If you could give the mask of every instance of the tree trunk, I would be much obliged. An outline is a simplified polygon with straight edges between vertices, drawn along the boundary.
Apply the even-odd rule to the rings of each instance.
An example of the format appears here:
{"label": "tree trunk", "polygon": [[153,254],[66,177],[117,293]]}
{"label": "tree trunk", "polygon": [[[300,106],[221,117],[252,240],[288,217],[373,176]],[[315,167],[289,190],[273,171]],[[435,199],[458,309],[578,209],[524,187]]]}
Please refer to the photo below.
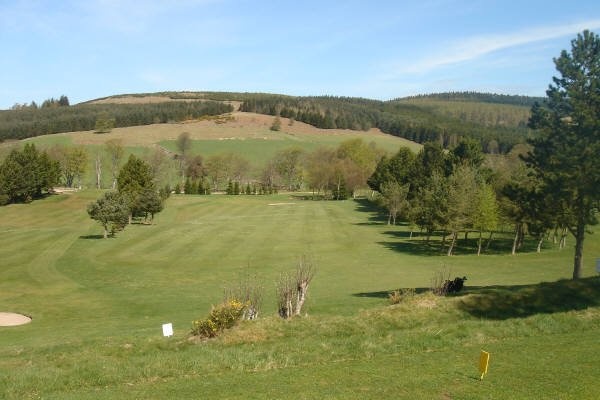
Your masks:
{"label": "tree trunk", "polygon": [[101,173],[102,171],[100,154],[98,153],[96,156],[95,164],[96,178],[96,183],[97,189],[101,189]]}
{"label": "tree trunk", "polygon": [[517,249],[519,250],[521,249],[524,242],[524,225],[522,222],[520,225],[519,236],[518,234]]}
{"label": "tree trunk", "polygon": [[445,246],[446,238],[446,231],[443,231],[442,233],[442,237],[441,250],[443,250]]}
{"label": "tree trunk", "polygon": [[540,234],[540,235],[537,247],[537,253],[541,253],[541,249],[544,238],[544,233]]}
{"label": "tree trunk", "polygon": [[302,282],[298,285],[297,290],[297,294],[296,309],[294,310],[294,314],[296,315],[300,315],[301,311],[301,310],[306,299],[306,294],[308,286],[308,282]]}
{"label": "tree trunk", "polygon": [[108,237],[108,231],[107,227],[104,227],[104,230],[103,235],[104,239],[107,239]]}
{"label": "tree trunk", "polygon": [[387,225],[391,225],[391,219],[392,215],[390,211],[388,214],[388,218]]}
{"label": "tree trunk", "polygon": [[515,255],[516,253],[517,246],[521,228],[521,223],[517,223],[515,229],[515,235],[512,248],[511,255]]}
{"label": "tree trunk", "polygon": [[479,233],[478,248],[477,256],[478,254],[478,257],[481,253],[482,243],[482,232],[480,229]]}
{"label": "tree trunk", "polygon": [[413,231],[411,230],[410,232],[409,239],[412,239],[413,237]]}
{"label": "tree trunk", "polygon": [[465,242],[468,240],[468,235],[469,231],[467,229],[465,232],[464,238]]}
{"label": "tree trunk", "polygon": [[580,279],[581,275],[583,260],[583,246],[585,235],[585,224],[580,217],[576,229],[575,236],[576,242],[575,247],[574,264],[573,275],[573,279]]}
{"label": "tree trunk", "polygon": [[456,240],[458,233],[459,232],[453,232],[452,235],[452,241],[449,247],[447,254],[447,256],[451,256],[453,251],[453,250]]}
{"label": "tree trunk", "polygon": [[566,227],[562,229],[561,238],[559,244],[559,249],[563,249],[566,245],[567,229]]}
{"label": "tree trunk", "polygon": [[493,232],[494,231],[490,231],[490,234],[485,248],[486,252],[488,250],[492,240]]}

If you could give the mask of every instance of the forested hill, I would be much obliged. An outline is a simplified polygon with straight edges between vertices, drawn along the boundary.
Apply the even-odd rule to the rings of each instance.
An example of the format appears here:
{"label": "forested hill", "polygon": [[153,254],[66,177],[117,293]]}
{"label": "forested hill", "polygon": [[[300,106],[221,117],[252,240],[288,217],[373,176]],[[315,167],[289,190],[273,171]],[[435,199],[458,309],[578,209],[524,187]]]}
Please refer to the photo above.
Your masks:
{"label": "forested hill", "polygon": [[416,102],[426,102],[432,100],[458,102],[474,102],[498,104],[505,104],[519,106],[532,107],[535,102],[542,104],[545,98],[541,97],[535,97],[516,95],[508,95],[492,93],[468,92],[447,92],[443,93],[435,93],[398,98],[393,101]]}
{"label": "forested hill", "polygon": [[93,129],[99,118],[114,120],[116,126],[132,126],[152,123],[178,121],[229,112],[234,109],[230,103],[235,102],[240,111],[252,112],[289,118],[304,122],[320,128],[365,130],[373,128],[420,143],[438,141],[448,148],[453,147],[463,137],[473,138],[481,143],[484,150],[492,153],[509,151],[514,144],[523,142],[530,133],[527,127],[531,104],[544,99],[536,98],[467,92],[441,93],[383,101],[360,98],[326,96],[302,97],[260,93],[207,92],[161,92],[157,93],[121,95],[90,101],[80,105],[46,109],[37,109],[25,106],[15,110],[0,111],[0,140],[17,139],[51,133]]}
{"label": "forested hill", "polygon": [[[421,143],[429,141],[439,141],[446,147],[451,148],[463,137],[473,138],[479,141],[485,151],[492,153],[509,151],[515,144],[523,142],[530,133],[527,127],[530,111],[530,104],[544,99],[488,94],[462,93],[449,93],[383,101],[355,98],[322,96],[318,97],[297,97],[262,94],[251,95],[243,94],[240,98],[243,102],[240,110],[293,118],[321,128],[364,129],[375,127],[384,132]],[[492,102],[495,97],[498,101]]]}

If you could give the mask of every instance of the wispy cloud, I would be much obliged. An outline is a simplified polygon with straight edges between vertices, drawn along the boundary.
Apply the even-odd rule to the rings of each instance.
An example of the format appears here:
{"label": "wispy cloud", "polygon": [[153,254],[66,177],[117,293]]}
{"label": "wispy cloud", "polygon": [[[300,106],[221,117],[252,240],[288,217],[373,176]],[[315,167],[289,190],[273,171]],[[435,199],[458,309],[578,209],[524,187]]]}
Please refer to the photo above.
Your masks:
{"label": "wispy cloud", "polygon": [[600,27],[600,18],[576,23],[553,26],[538,27],[510,33],[489,35],[481,35],[464,39],[459,42],[453,43],[441,50],[437,54],[418,60],[414,63],[403,63],[394,67],[387,78],[392,79],[396,76],[407,74],[425,73],[446,66],[460,63],[476,59],[496,51],[537,42],[558,38],[580,32],[586,29],[594,30]]}

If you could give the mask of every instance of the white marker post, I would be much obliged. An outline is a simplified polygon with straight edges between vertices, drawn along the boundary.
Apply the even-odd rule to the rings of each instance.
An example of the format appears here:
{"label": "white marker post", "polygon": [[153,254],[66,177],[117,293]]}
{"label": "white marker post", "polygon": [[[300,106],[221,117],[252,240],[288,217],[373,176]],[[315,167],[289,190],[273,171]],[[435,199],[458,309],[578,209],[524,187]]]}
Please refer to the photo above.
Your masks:
{"label": "white marker post", "polygon": [[163,337],[168,337],[173,336],[173,328],[172,323],[162,324]]}

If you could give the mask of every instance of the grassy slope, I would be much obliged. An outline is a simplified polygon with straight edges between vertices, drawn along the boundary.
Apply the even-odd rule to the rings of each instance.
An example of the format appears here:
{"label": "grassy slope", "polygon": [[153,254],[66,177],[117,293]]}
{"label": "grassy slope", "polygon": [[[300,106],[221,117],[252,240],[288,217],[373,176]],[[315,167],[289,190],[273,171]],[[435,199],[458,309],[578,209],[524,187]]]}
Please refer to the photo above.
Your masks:
{"label": "grassy slope", "polygon": [[[27,205],[0,207],[0,261],[0,310],[31,314],[33,324],[0,330],[0,392],[15,398],[163,398],[174,392],[183,397],[279,398],[296,392],[301,398],[375,398],[384,395],[430,398],[539,398],[551,393],[561,398],[591,398],[598,375],[593,369],[600,330],[598,280],[585,281],[582,287],[569,288],[566,283],[539,287],[531,284],[569,277],[572,252],[547,249],[541,254],[473,256],[470,248],[460,248],[458,257],[442,257],[414,242],[411,246],[403,229],[384,226],[376,211],[363,202],[305,202],[282,195],[269,197],[175,196],[153,226],[133,225],[114,239],[98,239],[100,228],[85,215],[85,205],[99,194],[93,191],[53,197]],[[236,280],[247,264],[265,282],[265,317],[256,323],[246,324],[211,343],[193,344],[186,339],[191,320],[202,316],[220,299],[223,285]],[[279,321],[274,315],[273,283],[280,272],[293,268],[296,257],[303,253],[313,254],[320,265],[307,302],[309,317],[289,322]],[[405,306],[385,307],[384,292],[399,287],[426,288],[433,273],[446,264],[457,275],[467,275],[472,295],[447,300],[420,297]],[[475,365],[480,346],[492,352],[491,376],[478,383]],[[600,241],[591,235],[586,243],[584,275],[593,275],[594,256],[600,253]],[[160,336],[160,324],[173,321],[176,336],[168,341]]]}
{"label": "grassy slope", "polygon": [[[103,150],[104,143],[111,139],[120,139],[125,147],[127,153],[143,156],[152,153],[159,145],[171,151],[176,151],[175,139],[183,132],[188,132],[193,140],[192,154],[199,154],[205,157],[220,153],[231,152],[243,155],[251,164],[251,175],[257,175],[266,162],[278,151],[290,147],[299,147],[307,151],[311,151],[320,146],[335,147],[345,140],[360,138],[367,143],[373,142],[379,147],[391,153],[395,152],[401,147],[408,147],[417,152],[422,146],[418,144],[395,136],[383,134],[377,130],[363,131],[339,130],[323,130],[296,121],[293,125],[289,125],[289,120],[282,117],[282,130],[276,133],[269,129],[274,117],[263,115],[237,112],[233,114],[235,120],[222,124],[218,124],[211,120],[197,122],[154,125],[114,129],[109,134],[96,134],[92,131],[58,134],[35,137],[26,141],[35,144],[40,148],[47,148],[56,145],[84,145],[88,151],[89,156],[86,175],[83,183],[85,187],[95,187],[94,162],[96,152],[100,151],[104,158],[104,187],[108,187],[110,183],[109,163]],[[0,144],[0,159],[8,153],[10,147],[20,145],[23,141]],[[127,154],[122,161],[127,160]],[[176,176],[174,171],[170,174]]]}

